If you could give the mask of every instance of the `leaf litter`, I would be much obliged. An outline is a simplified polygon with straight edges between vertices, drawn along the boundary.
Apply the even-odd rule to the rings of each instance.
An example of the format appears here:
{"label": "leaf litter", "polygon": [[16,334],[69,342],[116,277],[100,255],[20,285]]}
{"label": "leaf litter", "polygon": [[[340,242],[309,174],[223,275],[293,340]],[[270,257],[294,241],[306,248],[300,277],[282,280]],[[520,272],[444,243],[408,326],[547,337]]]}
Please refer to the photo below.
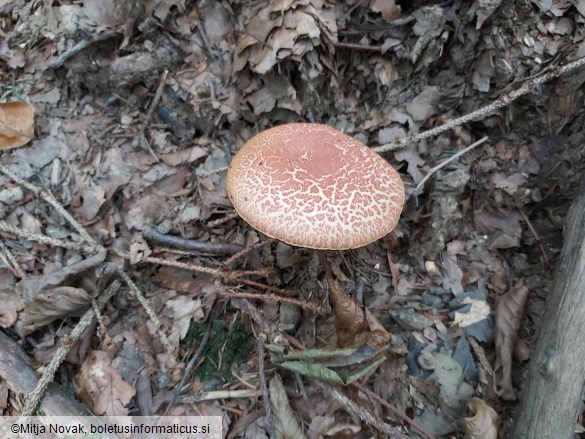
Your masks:
{"label": "leaf litter", "polygon": [[[234,307],[224,305],[214,276],[180,267],[149,265],[148,258],[161,256],[171,263],[193,262],[211,269],[222,268],[223,258],[199,252],[178,252],[144,240],[141,233],[154,225],[162,233],[209,243],[257,243],[263,238],[231,216],[221,168],[228,165],[232,154],[257,131],[280,123],[307,120],[329,123],[375,147],[414,134],[479,107],[552,63],[562,47],[584,47],[583,8],[565,2],[535,3],[545,16],[516,5],[508,14],[497,1],[414,7],[389,1],[349,2],[343,5],[321,0],[187,2],[143,2],[144,8],[93,1],[15,5],[13,14],[0,14],[5,39],[0,49],[4,101],[0,118],[0,147],[0,161],[19,177],[51,190],[57,199],[102,246],[130,253],[125,269],[144,292],[161,322],[158,329],[128,292],[121,293],[103,310],[106,335],[90,327],[69,355],[80,401],[99,414],[158,413],[171,403],[170,413],[214,413],[222,415],[233,437],[265,437],[268,423],[257,400],[230,398],[214,401],[191,402],[204,387],[234,390],[257,386],[258,357],[251,348],[238,357],[227,356],[229,343],[250,341],[259,328]],[[386,157],[399,169],[409,194],[431,168],[484,134],[491,142],[445,167],[406,203],[401,223],[391,237],[342,256],[332,264],[335,280],[325,280],[318,259],[305,250],[274,243],[247,255],[238,268],[270,271],[265,278],[250,279],[325,303],[332,311],[323,317],[267,302],[255,302],[273,325],[277,323],[305,349],[328,349],[338,356],[318,365],[338,374],[339,362],[367,363],[366,349],[383,350],[382,362],[363,376],[350,372],[399,411],[409,412],[429,436],[496,437],[497,417],[511,414],[499,401],[514,399],[521,385],[512,379],[523,365],[511,356],[536,335],[532,325],[544,303],[534,286],[547,285],[567,205],[583,172],[582,119],[575,109],[583,79],[579,76],[475,122]],[[26,240],[2,228],[0,255],[0,325],[23,339],[30,355],[45,363],[121,265],[111,254],[92,257],[78,248]],[[328,437],[343,431],[357,434],[368,428],[306,378],[302,387],[284,367],[268,371],[277,423],[295,437]],[[0,220],[16,228],[79,245],[83,238],[58,212],[0,173]],[[189,335],[221,305],[223,314],[214,323],[214,352],[205,350],[178,401],[171,398],[201,337]],[[465,338],[475,338],[496,371],[492,387],[472,377],[486,370]],[[164,67],[170,71],[150,120],[145,121]],[[0,382],[0,408],[8,414],[10,390]],[[162,346],[158,331],[162,329],[175,351],[171,355]],[[409,423],[390,414],[393,424],[405,431]],[[370,401],[373,413],[386,407]],[[147,145],[136,140],[143,131]],[[255,288],[239,284],[240,292]],[[473,416],[465,419],[467,403]],[[103,40],[87,40],[95,33]]]}

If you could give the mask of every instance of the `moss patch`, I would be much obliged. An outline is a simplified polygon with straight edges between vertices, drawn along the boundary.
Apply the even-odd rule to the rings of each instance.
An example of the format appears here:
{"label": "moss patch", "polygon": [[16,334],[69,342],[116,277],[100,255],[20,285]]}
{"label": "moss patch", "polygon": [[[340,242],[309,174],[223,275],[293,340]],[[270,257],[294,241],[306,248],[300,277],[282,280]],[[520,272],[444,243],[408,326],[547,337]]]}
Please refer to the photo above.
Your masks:
{"label": "moss patch", "polygon": [[[196,373],[199,378],[203,381],[215,376],[221,377],[224,381],[229,382],[233,381],[233,377],[230,371],[230,366],[234,363],[240,363],[247,360],[253,348],[253,343],[250,336],[245,332],[243,324],[238,321],[229,329],[225,327],[223,321],[219,320],[214,320],[212,324],[212,334],[203,352],[205,359],[203,363],[197,368]],[[201,339],[206,329],[206,324],[192,323],[187,334],[181,343],[186,347]],[[222,358],[220,371],[218,368],[220,354]]]}

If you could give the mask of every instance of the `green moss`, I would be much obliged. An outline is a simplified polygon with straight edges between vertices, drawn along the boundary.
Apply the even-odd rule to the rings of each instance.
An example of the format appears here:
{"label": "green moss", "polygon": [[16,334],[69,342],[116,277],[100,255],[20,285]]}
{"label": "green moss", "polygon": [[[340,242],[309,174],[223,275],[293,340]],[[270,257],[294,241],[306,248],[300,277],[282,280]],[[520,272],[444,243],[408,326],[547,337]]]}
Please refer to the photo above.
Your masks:
{"label": "green moss", "polygon": [[[230,366],[234,363],[238,364],[247,360],[253,348],[253,343],[250,336],[245,332],[243,324],[239,321],[233,324],[231,329],[226,328],[221,320],[214,320],[212,324],[212,333],[203,352],[204,362],[197,368],[196,373],[203,382],[213,377],[220,377],[227,382],[231,382],[233,377],[230,371]],[[181,343],[186,347],[202,339],[207,324],[192,323],[187,334]],[[217,370],[221,354],[221,369]]]}

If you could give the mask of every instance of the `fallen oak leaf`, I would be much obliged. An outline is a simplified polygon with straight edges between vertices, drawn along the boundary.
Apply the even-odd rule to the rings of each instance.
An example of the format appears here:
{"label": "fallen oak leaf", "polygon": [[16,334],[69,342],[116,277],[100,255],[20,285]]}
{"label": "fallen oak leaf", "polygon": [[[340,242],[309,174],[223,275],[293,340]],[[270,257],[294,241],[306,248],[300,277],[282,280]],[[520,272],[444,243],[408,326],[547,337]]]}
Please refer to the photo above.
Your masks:
{"label": "fallen oak leaf", "polygon": [[28,143],[34,136],[34,108],[29,104],[25,102],[9,102],[5,103],[0,103],[0,150],[6,150],[20,147]]}

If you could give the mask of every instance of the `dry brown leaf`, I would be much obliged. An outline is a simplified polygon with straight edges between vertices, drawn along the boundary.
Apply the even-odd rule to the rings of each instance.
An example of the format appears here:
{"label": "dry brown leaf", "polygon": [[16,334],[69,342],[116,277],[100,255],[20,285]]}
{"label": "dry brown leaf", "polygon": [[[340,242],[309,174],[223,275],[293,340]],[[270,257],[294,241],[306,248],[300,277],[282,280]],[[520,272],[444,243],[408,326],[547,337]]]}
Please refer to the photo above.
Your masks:
{"label": "dry brown leaf", "polygon": [[446,290],[450,290],[455,296],[459,294],[463,293],[463,288],[462,284],[463,272],[459,266],[457,260],[457,256],[450,256],[445,253],[442,256],[442,264],[444,271],[443,286]]}
{"label": "dry brown leaf", "polygon": [[13,289],[8,289],[0,292],[0,302],[2,305],[0,308],[0,327],[8,328],[14,324],[17,319],[18,312],[24,308],[24,301],[19,293]]}
{"label": "dry brown leaf", "polygon": [[495,410],[492,408],[481,399],[474,397],[468,403],[468,407],[474,417],[465,418],[464,431],[465,429],[465,439],[497,439],[499,423],[499,417]]}
{"label": "dry brown leaf", "polygon": [[476,11],[477,21],[476,25],[476,29],[480,29],[484,23],[500,5],[502,1],[500,0],[479,0],[478,3],[479,6]]}
{"label": "dry brown leaf", "polygon": [[166,306],[173,310],[173,321],[171,331],[169,335],[169,339],[173,344],[178,346],[179,342],[186,336],[192,320],[193,320],[199,323],[203,322],[205,315],[201,300],[185,296],[177,296],[177,297],[166,302]]}
{"label": "dry brown leaf", "polygon": [[502,296],[498,304],[496,314],[495,339],[496,355],[494,369],[494,392],[503,399],[508,401],[512,401],[516,399],[516,394],[512,385],[512,358],[520,324],[522,315],[528,294],[528,289],[521,280],[509,292]]}
{"label": "dry brown leaf", "polygon": [[34,108],[29,104],[25,102],[8,102],[6,103],[0,103],[0,150],[4,150],[21,147],[34,138]]}
{"label": "dry brown leaf", "polygon": [[25,303],[24,311],[20,314],[19,319],[16,323],[16,329],[22,337],[58,318],[75,315],[80,315],[86,309],[88,304],[109,281],[118,268],[117,264],[110,262],[104,262],[106,253],[102,252],[80,261],[43,275],[34,276],[24,279],[18,283],[17,287],[22,293]]}
{"label": "dry brown leaf", "polygon": [[131,399],[135,394],[135,388],[123,380],[119,372],[111,366],[112,359],[105,351],[93,351],[84,362],[81,368],[81,372],[76,376],[76,382],[79,396],[82,401],[90,406],[96,415],[117,416],[126,416],[128,412],[127,406]]}
{"label": "dry brown leaf", "polygon": [[415,122],[427,120],[432,116],[437,113],[437,107],[436,103],[440,98],[439,88],[434,86],[427,86],[415,97],[411,101],[407,103],[405,107],[408,113],[411,115]]}
{"label": "dry brown leaf", "polygon": [[526,177],[525,177],[520,173],[516,173],[511,175],[507,177],[500,173],[493,173],[488,178],[489,182],[495,186],[496,188],[501,189],[508,193],[508,194],[513,195],[518,191],[519,187],[523,185],[526,181]]}
{"label": "dry brown leaf", "polygon": [[344,292],[337,280],[330,279],[330,293],[336,318],[337,346],[341,348],[354,347],[358,347],[366,344],[375,350],[382,348],[388,344],[390,336],[374,315],[367,310],[362,309],[353,298]]}
{"label": "dry brown leaf", "polygon": [[301,439],[306,438],[303,430],[291,408],[285,389],[280,377],[277,373],[269,382],[270,397],[277,437],[280,439]]}
{"label": "dry brown leaf", "polygon": [[483,211],[474,215],[474,219],[475,225],[480,232],[485,233],[492,233],[499,230],[510,236],[519,237],[521,236],[521,226],[520,221],[521,217],[519,213],[514,211],[497,211],[491,212]]}
{"label": "dry brown leaf", "polygon": [[472,76],[472,81],[474,88],[482,92],[489,92],[491,80],[495,73],[495,65],[492,52],[489,50],[485,50],[478,58],[475,63]]}
{"label": "dry brown leaf", "polygon": [[66,286],[62,286],[48,290],[36,295],[33,301],[25,302],[22,324],[18,332],[21,334],[29,334],[59,318],[75,315],[87,308],[94,296],[90,294],[82,288],[78,288]]}

